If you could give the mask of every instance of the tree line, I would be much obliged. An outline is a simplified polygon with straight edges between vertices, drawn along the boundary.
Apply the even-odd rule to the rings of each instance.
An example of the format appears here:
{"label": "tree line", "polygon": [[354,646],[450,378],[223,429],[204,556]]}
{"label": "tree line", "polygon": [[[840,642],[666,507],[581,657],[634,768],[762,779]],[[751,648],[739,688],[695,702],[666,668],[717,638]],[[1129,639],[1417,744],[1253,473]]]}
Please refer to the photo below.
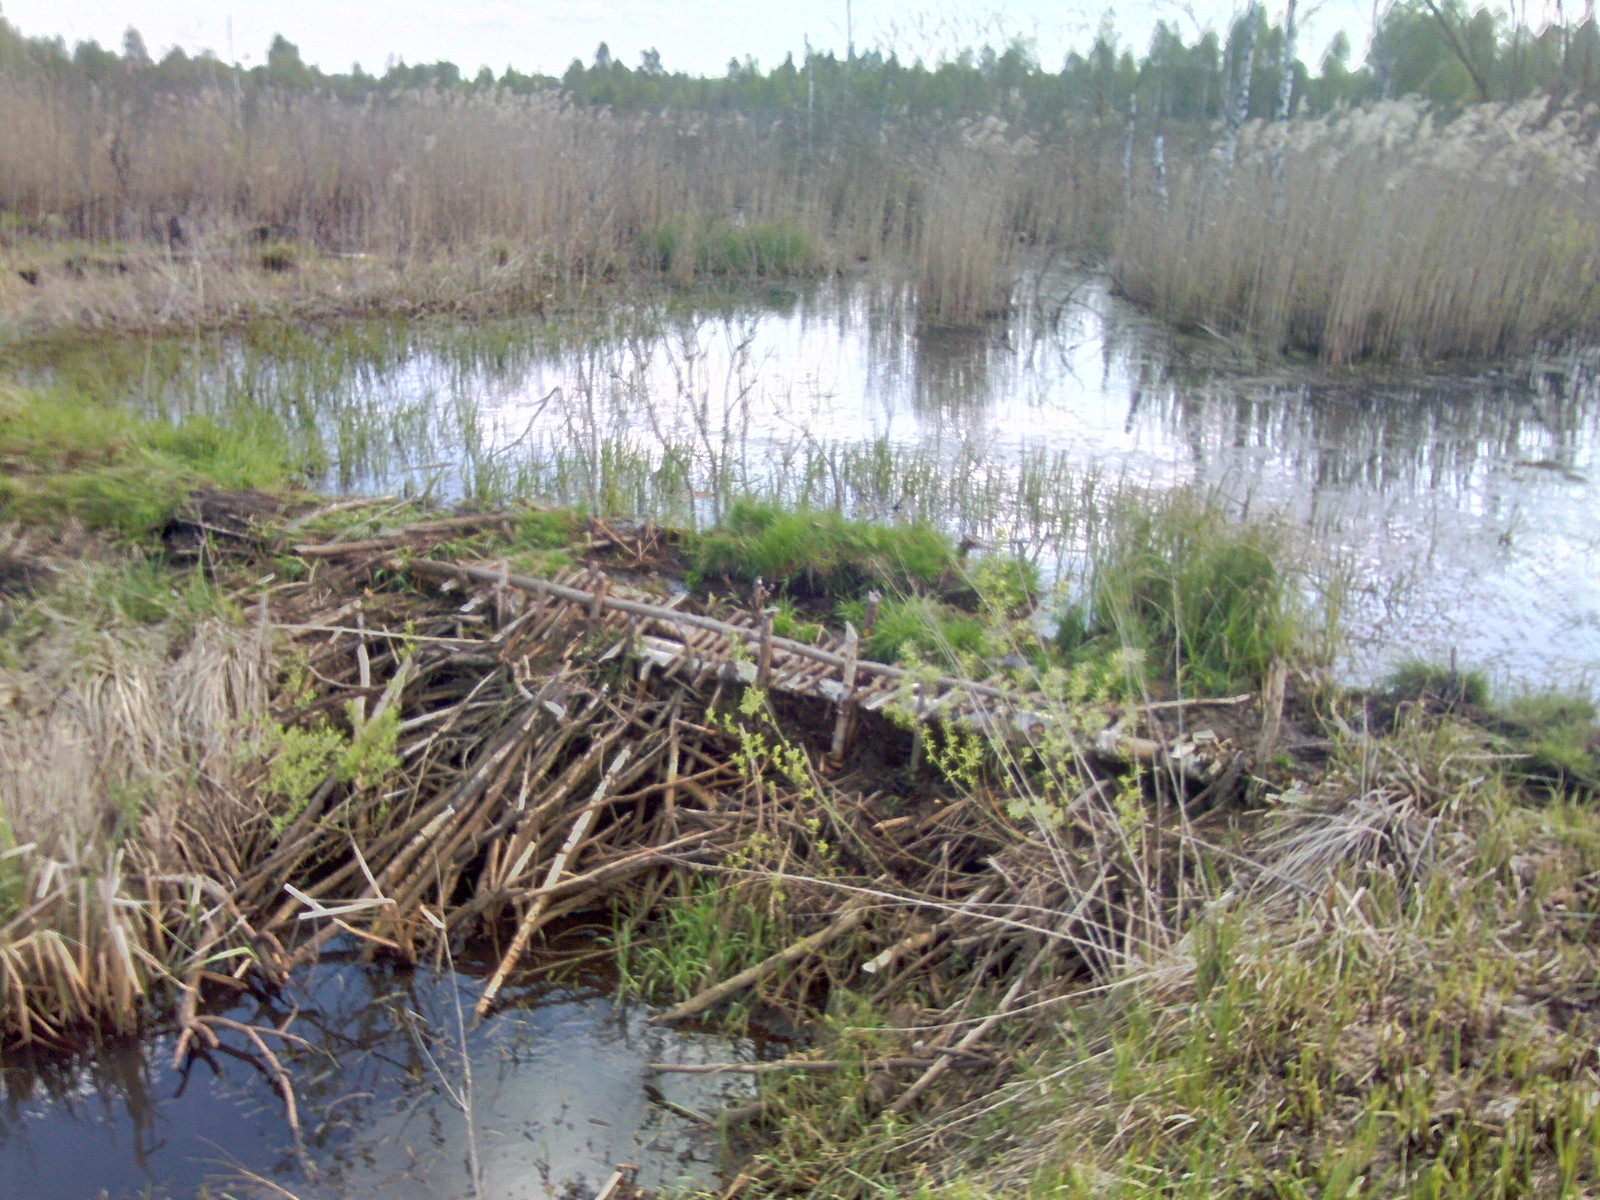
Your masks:
{"label": "tree line", "polygon": [[655,50],[647,50],[632,68],[601,43],[588,63],[575,59],[561,76],[484,68],[469,77],[455,63],[391,64],[379,75],[357,66],[345,73],[326,73],[304,61],[297,46],[280,34],[272,40],[263,64],[247,68],[175,47],[156,60],[137,31],[129,28],[119,52],[87,40],[70,49],[62,38],[25,37],[0,17],[0,70],[40,72],[88,87],[179,92],[216,88],[318,92],[356,101],[424,90],[559,94],[572,104],[626,112],[723,111],[761,115],[801,111],[826,117],[849,115],[968,117],[997,114],[1047,126],[1064,118],[1134,116],[1179,122],[1280,115],[1286,110],[1311,115],[1412,93],[1446,109],[1482,101],[1516,100],[1538,90],[1600,100],[1600,41],[1593,18],[1535,29],[1488,8],[1469,9],[1463,0],[1397,0],[1380,19],[1364,62],[1353,65],[1351,39],[1339,33],[1310,70],[1295,54],[1292,2],[1278,20],[1254,3],[1224,31],[1207,30],[1188,41],[1174,24],[1159,23],[1143,56],[1122,43],[1108,19],[1087,51],[1069,53],[1060,70],[1046,69],[1027,41],[967,50],[932,65],[875,49],[860,53],[809,52],[766,70],[750,58],[730,61],[723,75],[709,77],[669,71]]}

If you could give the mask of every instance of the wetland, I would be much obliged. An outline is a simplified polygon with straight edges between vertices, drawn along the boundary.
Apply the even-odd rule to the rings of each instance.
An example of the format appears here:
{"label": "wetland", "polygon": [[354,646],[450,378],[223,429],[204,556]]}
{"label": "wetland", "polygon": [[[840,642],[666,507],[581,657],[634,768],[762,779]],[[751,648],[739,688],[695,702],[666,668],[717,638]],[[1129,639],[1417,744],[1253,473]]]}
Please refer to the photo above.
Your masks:
{"label": "wetland", "polygon": [[925,324],[907,295],[840,281],[701,302],[670,291],[619,309],[529,321],[332,324],[82,347],[42,356],[22,377],[173,422],[195,417],[267,433],[308,469],[307,485],[339,494],[428,496],[440,502],[541,502],[694,527],[715,523],[738,497],[872,518],[919,520],[1039,562],[1049,580],[1080,590],[1097,523],[1118,497],[1197,487],[1233,512],[1300,529],[1321,587],[1339,590],[1347,681],[1371,684],[1406,658],[1458,662],[1512,688],[1584,683],[1600,662],[1600,543],[1592,523],[1599,423],[1595,356],[1583,352],[1446,372],[1333,370],[1262,362],[1213,337],[1180,338],[1117,298],[1099,276],[1055,275],[1032,281],[1032,300],[1008,321],[968,329]]}
{"label": "wetland", "polygon": [[[1435,5],[1393,5],[1362,68],[1331,53],[1314,79],[1259,6],[1191,47],[1167,28],[1141,63],[1105,40],[1050,72],[1021,43],[928,66],[872,51],[699,80],[598,56],[555,79],[415,67],[328,77],[279,37],[262,68],[25,38],[0,19],[0,130],[0,227],[0,1191],[54,1197],[785,1196],[1162,1200],[1587,1196],[1600,1186],[1600,527],[1600,309],[1593,22],[1539,32],[1473,19],[1472,60]],[[1426,73],[1392,50],[1445,51]]]}

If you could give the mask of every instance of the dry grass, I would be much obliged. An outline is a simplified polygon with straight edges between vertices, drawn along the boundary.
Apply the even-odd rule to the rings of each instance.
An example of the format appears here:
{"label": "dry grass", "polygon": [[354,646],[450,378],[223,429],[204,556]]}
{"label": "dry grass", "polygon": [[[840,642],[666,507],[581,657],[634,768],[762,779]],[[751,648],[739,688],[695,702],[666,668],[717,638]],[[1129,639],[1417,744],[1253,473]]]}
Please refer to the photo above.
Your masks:
{"label": "dry grass", "polygon": [[1594,282],[1600,261],[1600,211],[1592,185],[1599,165],[1590,116],[1539,99],[1508,106],[1479,106],[1446,123],[1409,99],[1315,121],[1249,126],[1242,137],[1238,165],[1230,176],[1215,160],[1199,159],[1180,166],[1171,184],[1171,203],[1164,206],[1153,189],[1141,192],[1118,233],[1112,273],[1122,292],[1174,321],[1247,337],[1272,352],[1299,351],[1339,364],[1370,358],[1425,362],[1449,356],[1500,356],[1589,329],[1600,316],[1600,294]]}
{"label": "dry grass", "polygon": [[[67,613],[42,602],[22,618],[21,628],[48,627],[48,632],[18,649],[0,677],[0,803],[0,1038],[55,1041],[84,1024],[125,1030],[140,1021],[151,986],[194,967],[200,929],[216,921],[218,902],[199,880],[197,864],[214,874],[215,856],[235,841],[238,828],[262,817],[247,778],[253,765],[240,746],[267,710],[269,674],[263,633],[214,616],[156,626],[129,623],[99,604]],[[109,601],[114,585],[106,568],[80,567],[53,594],[56,604],[76,604],[90,594]]]}
{"label": "dry grass", "polygon": [[[17,133],[0,146],[0,207],[30,258],[11,257],[35,282],[7,278],[0,301],[19,309],[48,308],[59,323],[92,324],[96,305],[134,309],[168,321],[249,301],[249,273],[298,274],[314,263],[324,274],[317,287],[358,308],[387,267],[390,286],[415,303],[414,269],[441,274],[457,299],[487,291],[537,298],[551,281],[580,285],[634,269],[662,227],[787,229],[819,248],[823,265],[873,261],[928,281],[927,307],[942,320],[972,320],[993,309],[1010,285],[1016,236],[1084,237],[1104,225],[1092,176],[1101,135],[1091,127],[1057,135],[1047,147],[992,123],[953,131],[873,119],[806,130],[804,122],[709,114],[624,116],[566,105],[551,95],[417,93],[356,104],[319,96],[205,91],[192,96],[111,95],[47,78],[0,74],[0,120]],[[380,262],[340,268],[315,261],[327,253],[377,255]],[[38,238],[81,242],[68,253],[37,255]],[[85,285],[36,294],[50,280]],[[289,291],[290,283],[269,280],[255,291]],[[682,256],[673,273],[693,273],[693,256]],[[65,292],[90,298],[76,311]],[[168,246],[174,218],[183,238]]]}

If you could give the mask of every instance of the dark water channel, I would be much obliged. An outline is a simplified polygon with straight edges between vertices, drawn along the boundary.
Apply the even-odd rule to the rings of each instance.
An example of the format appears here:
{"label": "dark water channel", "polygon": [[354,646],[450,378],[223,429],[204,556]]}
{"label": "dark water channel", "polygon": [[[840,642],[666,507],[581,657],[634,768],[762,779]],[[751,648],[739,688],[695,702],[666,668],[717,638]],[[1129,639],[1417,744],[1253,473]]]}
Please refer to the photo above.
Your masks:
{"label": "dark water channel", "polygon": [[241,1037],[223,1033],[224,1047],[173,1070],[171,1035],[108,1044],[73,1061],[6,1059],[0,1066],[0,1195],[10,1200],[75,1200],[197,1196],[204,1185],[239,1196],[280,1195],[271,1182],[306,1200],[345,1196],[421,1200],[470,1195],[468,1116],[476,1143],[484,1197],[506,1200],[592,1195],[620,1163],[638,1164],[644,1185],[709,1184],[718,1176],[716,1136],[695,1129],[682,1110],[704,1113],[751,1097],[751,1077],[647,1073],[646,1063],[699,1063],[751,1058],[752,1044],[646,1027],[649,1009],[612,1002],[614,980],[598,973],[570,985],[508,988],[506,1008],[464,1038],[471,1072],[464,1070],[456,999],[468,1018],[490,964],[463,964],[464,973],[400,970],[361,963],[357,955],[334,953],[272,1001],[253,999],[228,1010],[235,1019],[259,1025],[282,1025],[308,1045],[273,1045],[294,1077],[305,1153],[298,1153],[274,1082],[243,1056],[252,1047]]}

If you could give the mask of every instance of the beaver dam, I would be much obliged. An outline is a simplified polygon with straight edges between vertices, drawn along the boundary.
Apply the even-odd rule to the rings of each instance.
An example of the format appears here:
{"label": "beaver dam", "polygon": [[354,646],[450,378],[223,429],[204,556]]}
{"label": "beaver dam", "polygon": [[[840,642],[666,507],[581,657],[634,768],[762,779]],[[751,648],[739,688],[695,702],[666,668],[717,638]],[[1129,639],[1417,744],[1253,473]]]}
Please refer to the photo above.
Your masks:
{"label": "beaver dam", "polygon": [[[419,514],[384,501],[288,502],[259,494],[201,491],[164,530],[161,566],[117,564],[114,585],[77,560],[112,554],[82,533],[12,531],[4,564],[15,652],[0,762],[7,781],[0,992],[14,1124],[21,1056],[155,1035],[177,1069],[227,1056],[253,1067],[281,1152],[256,1166],[217,1164],[231,1194],[414,1194],[555,1195],[566,1184],[610,1198],[682,1181],[723,1194],[862,1194],[981,1178],[986,1194],[1258,1195],[1261,1180],[1439,1182],[1444,1194],[1554,1194],[1595,1184],[1600,1115],[1593,1009],[1600,997],[1590,925],[1600,887],[1591,708],[1493,709],[1475,677],[1417,668],[1380,693],[1348,694],[1327,683],[1306,643],[1261,624],[1263,608],[1297,603],[1249,533],[1216,532],[1233,594],[1212,581],[1205,606],[1159,569],[1121,577],[1145,644],[1105,641],[1111,571],[1075,643],[1038,632],[1036,583],[1002,558],[913,560],[917,541],[876,541],[868,557],[752,579],[756,544],[549,511]],[[664,1058],[636,1062],[614,1106],[649,1105],[701,1130],[712,1167],[686,1176],[615,1156],[580,1182],[508,1170],[472,1108],[498,1102],[469,1046],[529,995],[549,986],[645,998],[654,1007],[619,1019]],[[430,1077],[459,1113],[458,1175],[426,1175],[406,1137],[363,1143],[367,1176],[326,1165],[340,1053],[322,1046],[331,961],[424,972],[396,1021],[428,1025]],[[313,1030],[286,995],[320,970]],[[824,530],[833,518],[744,513],[764,537],[791,518]],[[1181,1175],[1176,1191],[1126,1172],[1133,1161]],[[719,1031],[689,1049],[647,1030]],[[911,612],[930,616],[919,635],[884,639]],[[739,1086],[674,1092],[686,1077]],[[962,651],[966,618],[990,631]],[[75,625],[73,604],[104,606]]]}

